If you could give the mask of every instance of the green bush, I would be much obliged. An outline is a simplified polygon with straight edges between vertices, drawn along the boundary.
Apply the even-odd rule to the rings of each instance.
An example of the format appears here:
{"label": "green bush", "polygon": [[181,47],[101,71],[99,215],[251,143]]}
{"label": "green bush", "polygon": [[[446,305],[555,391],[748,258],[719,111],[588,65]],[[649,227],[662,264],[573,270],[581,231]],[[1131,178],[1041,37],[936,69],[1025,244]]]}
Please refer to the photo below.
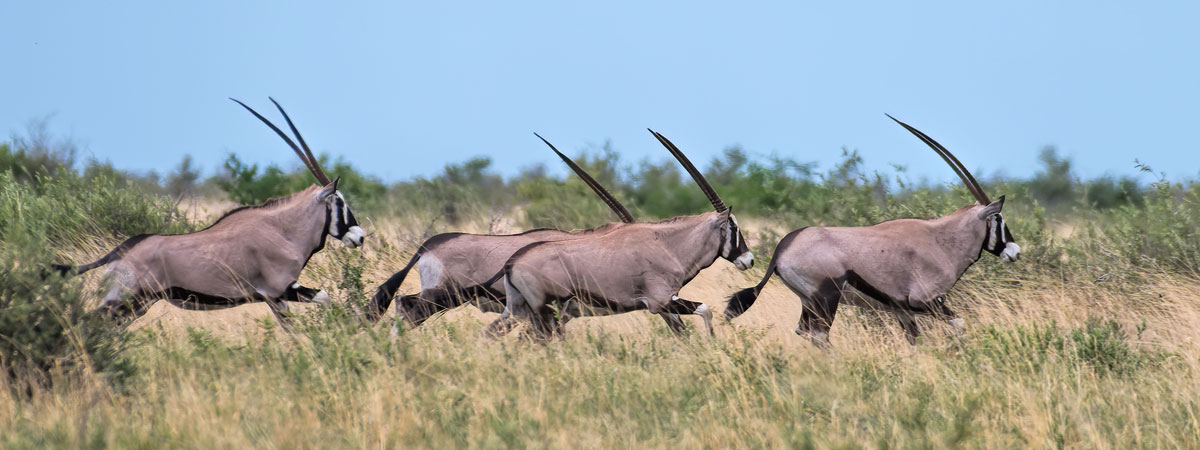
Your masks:
{"label": "green bush", "polygon": [[[526,172],[515,183],[517,197],[526,203],[525,209],[527,220],[532,227],[552,227],[562,229],[583,229],[592,228],[608,222],[616,222],[621,220],[581,179],[568,169],[565,180],[560,180],[546,175],[543,165],[534,170]],[[586,154],[572,159],[595,179],[638,219],[640,213],[626,189],[629,185],[620,179],[619,156],[607,143],[597,155],[590,157]]]}
{"label": "green bush", "polygon": [[0,369],[17,385],[47,384],[58,374],[89,372],[119,381],[134,368],[121,351],[131,343],[128,335],[101,317],[89,314],[86,299],[96,297],[82,288],[81,282],[64,280],[49,270],[56,257],[59,251],[81,246],[94,251],[96,237],[103,237],[105,242],[123,239],[133,234],[186,232],[194,228],[176,210],[171,199],[130,188],[126,179],[99,173],[87,178],[70,171],[26,177],[15,173],[32,173],[36,170],[0,172]]}
{"label": "green bush", "polygon": [[308,173],[306,168],[303,172],[286,172],[274,165],[269,166],[260,172],[257,164],[245,164],[234,154],[230,154],[223,165],[223,175],[216,178],[217,185],[221,187],[233,201],[243,205],[250,205],[263,203],[270,198],[283,196],[304,189],[313,183],[312,175]]}
{"label": "green bush", "polygon": [[95,296],[83,289],[80,281],[65,281],[48,270],[55,257],[55,251],[94,236],[124,237],[134,233],[149,232],[186,231],[190,226],[178,216],[169,200],[113,187],[114,182],[106,178],[86,180],[68,173],[55,178],[37,178],[24,183],[9,173],[0,173],[0,325],[0,366],[15,386],[49,383],[56,374],[89,372],[120,381],[134,368],[121,352],[130,342],[128,335],[101,317],[89,314],[86,299]]}
{"label": "green bush", "polygon": [[19,243],[23,245],[40,246],[52,245],[57,248],[76,243],[81,239],[99,236],[116,239],[144,233],[176,233],[189,231],[193,228],[176,209],[171,199],[121,187],[119,181],[103,177],[88,180],[74,176],[39,178],[36,184],[24,183],[7,174],[0,174],[0,238],[8,244]]}
{"label": "green bush", "polygon": [[13,386],[47,385],[57,375],[78,375],[89,372],[118,383],[133,372],[134,366],[122,351],[132,343],[127,333],[101,316],[88,313],[85,299],[89,296],[82,288],[80,283],[64,281],[56,275],[46,278],[45,268],[50,262],[47,256],[36,249],[0,250],[0,367]]}

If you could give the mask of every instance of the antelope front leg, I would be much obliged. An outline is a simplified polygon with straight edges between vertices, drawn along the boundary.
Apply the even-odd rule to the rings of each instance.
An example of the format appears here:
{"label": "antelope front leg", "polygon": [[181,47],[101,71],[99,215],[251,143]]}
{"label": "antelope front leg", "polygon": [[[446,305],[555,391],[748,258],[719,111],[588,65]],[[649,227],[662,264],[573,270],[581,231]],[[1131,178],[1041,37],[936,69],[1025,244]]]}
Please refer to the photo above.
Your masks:
{"label": "antelope front leg", "polygon": [[687,328],[686,324],[681,319],[679,314],[669,313],[663,313],[658,315],[660,315],[672,333],[676,336],[683,336]]}
{"label": "antelope front leg", "polygon": [[[704,321],[706,328],[711,336],[716,336],[712,324],[712,313],[710,308],[705,304],[684,299],[673,294],[664,311],[660,312],[666,320],[667,314],[690,314],[699,315]],[[667,323],[670,324],[670,319]]]}
{"label": "antelope front leg", "polygon": [[325,291],[307,287],[295,282],[290,285],[283,295],[282,300],[286,301],[303,302],[308,302],[326,305],[331,302],[330,296]]}
{"label": "antelope front leg", "polygon": [[260,300],[267,304],[276,319],[283,329],[290,333],[294,330],[291,325],[290,317],[290,310],[287,304],[283,299],[283,294],[275,295],[269,295],[260,289],[255,291],[254,295]]}
{"label": "antelope front leg", "polygon": [[290,332],[294,331],[292,326],[290,317],[291,313],[289,308],[284,301],[277,299],[269,299],[264,300],[270,308],[274,316],[285,331]]}
{"label": "antelope front leg", "polygon": [[919,328],[911,312],[897,310],[894,313],[899,323],[905,332],[905,336],[910,345],[916,345],[920,332]]}
{"label": "antelope front leg", "polygon": [[965,333],[965,321],[962,317],[957,317],[955,313],[946,306],[944,296],[939,296],[933,300],[938,309],[937,314],[946,319],[951,326],[955,335],[960,336]]}

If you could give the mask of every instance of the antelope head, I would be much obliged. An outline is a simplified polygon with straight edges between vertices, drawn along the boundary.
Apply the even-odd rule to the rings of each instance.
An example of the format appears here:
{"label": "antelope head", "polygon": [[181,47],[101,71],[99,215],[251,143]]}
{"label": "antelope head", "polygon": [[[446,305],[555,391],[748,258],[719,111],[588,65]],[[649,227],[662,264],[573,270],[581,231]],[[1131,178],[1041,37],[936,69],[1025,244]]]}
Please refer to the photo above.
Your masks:
{"label": "antelope head", "polygon": [[338,189],[339,178],[330,180],[319,165],[318,160],[313,154],[283,108],[273,98],[269,98],[284,117],[289,127],[299,142],[299,146],[277,126],[248,106],[238,100],[230,98],[242,106],[274,131],[291,147],[322,187],[315,195],[314,200],[324,203],[327,215],[325,219],[327,224],[325,228],[328,235],[340,240],[348,246],[354,248],[362,245],[365,238],[365,232],[359,225],[343,195]]}
{"label": "antelope head", "polygon": [[1001,212],[1006,198],[1002,196],[992,202],[977,181],[960,161],[943,146],[920,131],[888,115],[892,119],[920,139],[936,152],[956,173],[977,202],[973,209],[977,218],[987,227],[982,249],[1000,257],[1004,262],[1011,263],[1018,260],[1021,251],[1020,247],[1013,238]]}
{"label": "antelope head", "polygon": [[671,153],[681,164],[693,178],[710,201],[718,215],[719,220],[714,226],[719,230],[721,241],[719,256],[731,262],[740,270],[747,270],[753,266],[754,255],[749,249],[741,232],[736,218],[732,213],[731,207],[726,206],[703,175],[675,145],[662,135],[652,130],[649,130]]}

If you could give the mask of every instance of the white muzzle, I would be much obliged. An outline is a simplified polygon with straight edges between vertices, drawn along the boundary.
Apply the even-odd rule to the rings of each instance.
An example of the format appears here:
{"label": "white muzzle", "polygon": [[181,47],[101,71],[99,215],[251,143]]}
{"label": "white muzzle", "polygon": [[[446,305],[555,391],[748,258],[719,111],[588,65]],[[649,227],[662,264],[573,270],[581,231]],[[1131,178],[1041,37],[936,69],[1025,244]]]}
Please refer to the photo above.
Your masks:
{"label": "white muzzle", "polygon": [[352,226],[343,236],[341,240],[348,246],[352,248],[355,248],[362,245],[365,237],[365,231],[358,226]]}
{"label": "white muzzle", "polygon": [[1004,251],[1002,251],[1001,256],[1003,262],[1010,263],[1017,261],[1019,257],[1021,250],[1019,246],[1014,242],[1010,242],[1006,244]]}
{"label": "white muzzle", "polygon": [[752,252],[747,251],[734,260],[734,264],[737,269],[742,270],[746,270],[753,266],[753,262],[754,256]]}

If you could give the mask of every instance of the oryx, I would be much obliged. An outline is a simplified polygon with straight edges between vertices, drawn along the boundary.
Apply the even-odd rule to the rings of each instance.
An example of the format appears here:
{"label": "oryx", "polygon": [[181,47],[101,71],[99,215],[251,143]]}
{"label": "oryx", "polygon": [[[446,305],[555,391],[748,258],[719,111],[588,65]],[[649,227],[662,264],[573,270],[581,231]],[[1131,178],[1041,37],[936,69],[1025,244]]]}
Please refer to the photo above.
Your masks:
{"label": "oryx", "polygon": [[[398,297],[396,313],[411,326],[418,326],[435,314],[470,302],[484,312],[500,312],[504,307],[504,292],[501,277],[504,264],[512,254],[522,247],[534,242],[555,241],[605,234],[635,220],[629,211],[581,167],[546,140],[534,133],[548,146],[601,198],[620,219],[623,223],[610,223],[596,228],[579,231],[567,231],[545,228],[509,235],[485,235],[465,233],[445,233],[433,236],[420,245],[407,264],[378,287],[371,303],[367,308],[367,317],[375,321],[386,311],[407,274],[415,266],[419,268],[421,292]],[[669,327],[677,332],[683,329],[683,322],[675,315],[662,315]]]}
{"label": "oryx", "polygon": [[177,235],[142,234],[128,239],[97,261],[78,267],[56,266],[60,271],[79,273],[107,265],[107,276],[110,284],[99,311],[116,316],[139,316],[157,299],[165,297],[178,306],[190,309],[215,309],[256,301],[265,301],[279,320],[285,324],[286,299],[328,302],[328,294],[298,285],[297,277],[312,255],[323,248],[327,234],[353,248],[362,245],[365,235],[337,187],[338,180],[329,180],[281,105],[271,99],[285,119],[304,151],[282,131],[263,116],[236,99],[232,99],[275,131],[296,153],[320,183],[287,196],[271,199],[261,205],[241,207],[230,211],[201,231]]}
{"label": "oryx", "polygon": [[521,248],[505,263],[504,276],[507,303],[501,317],[488,327],[492,335],[505,333],[511,328],[514,315],[528,317],[533,323],[534,332],[542,337],[561,333],[561,322],[554,318],[554,308],[574,298],[582,311],[600,314],[645,310],[658,314],[693,314],[701,316],[709,333],[713,333],[710,308],[704,304],[679,298],[679,290],[702,270],[721,257],[732,262],[740,271],[752,267],[753,258],[740,231],[737,220],[702,175],[676,146],[660,134],[649,130],[691,174],[716,211],[697,215],[678,217],[657,222],[629,224],[604,235],[563,241],[534,243]]}
{"label": "oryx", "polygon": [[[771,276],[777,273],[788,287],[802,299],[802,312],[796,332],[802,336],[807,335],[819,348],[828,346],[828,333],[841,300],[894,313],[913,344],[919,332],[912,314],[933,314],[947,319],[956,330],[960,330],[964,321],[945,305],[944,296],[985,250],[1010,263],[1018,260],[1020,251],[1001,214],[1004,196],[992,202],[965,166],[944,147],[915,128],[891,118],[928,145],[950,165],[978,202],[944,216],[931,219],[899,219],[864,227],[806,227],[791,232],[780,241],[762,279],[756,286],[732,294],[726,309],[726,318],[734,318],[749,308]],[[863,295],[842,296],[847,287],[853,287]]]}

